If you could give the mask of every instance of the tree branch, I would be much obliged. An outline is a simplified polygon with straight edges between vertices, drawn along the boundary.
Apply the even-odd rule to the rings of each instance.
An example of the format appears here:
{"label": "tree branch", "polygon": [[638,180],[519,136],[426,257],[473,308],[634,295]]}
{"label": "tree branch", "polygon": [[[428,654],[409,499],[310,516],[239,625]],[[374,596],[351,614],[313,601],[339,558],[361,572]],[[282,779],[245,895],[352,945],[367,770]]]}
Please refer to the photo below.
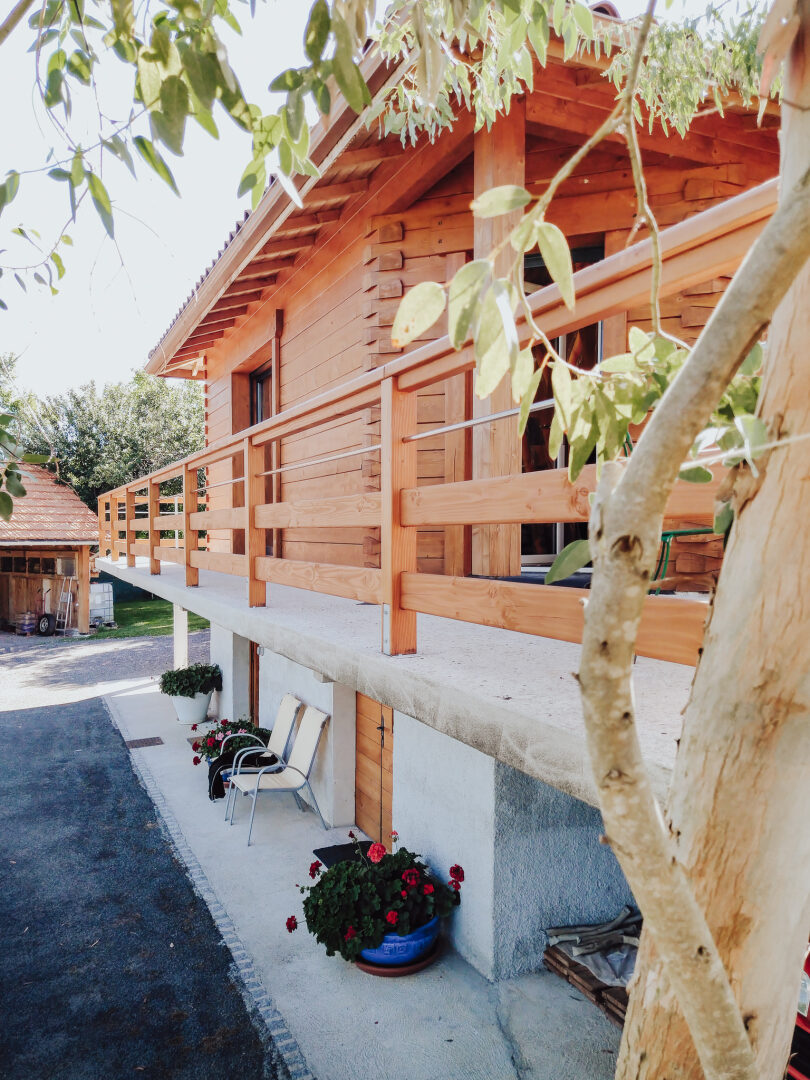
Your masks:
{"label": "tree branch", "polygon": [[2,45],[22,19],[28,10],[33,6],[34,0],[18,0],[18,3],[14,6],[9,14],[0,26],[0,45]]}
{"label": "tree branch", "polygon": [[682,463],[721,394],[810,255],[810,176],[808,172],[784,199],[747,256],[682,369],[655,412],[628,464],[605,464],[593,509],[589,530],[594,569],[583,639],[580,679],[590,757],[608,836],[636,897],[686,1021],[707,1080],[755,1080],[758,1076],[750,1043],[723,964],[683,867],[675,859],[661,813],[649,783],[636,732],[632,690],[632,668],[636,636],[659,543],[665,505]]}

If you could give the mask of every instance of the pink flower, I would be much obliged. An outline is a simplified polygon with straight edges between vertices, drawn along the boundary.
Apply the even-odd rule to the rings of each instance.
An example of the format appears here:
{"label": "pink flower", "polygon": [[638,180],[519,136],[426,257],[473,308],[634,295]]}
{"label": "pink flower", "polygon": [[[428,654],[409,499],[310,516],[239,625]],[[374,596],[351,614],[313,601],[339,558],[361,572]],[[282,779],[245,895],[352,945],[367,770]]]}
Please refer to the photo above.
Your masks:
{"label": "pink flower", "polygon": [[297,929],[298,924],[296,916],[289,916],[286,921],[286,928],[290,934]]}
{"label": "pink flower", "polygon": [[247,734],[247,729],[243,728],[239,728],[237,733],[240,734]]}
{"label": "pink flower", "polygon": [[379,863],[386,854],[386,849],[381,843],[376,843],[371,845],[368,852],[368,856],[371,862],[376,864]]}
{"label": "pink flower", "polygon": [[220,742],[223,740],[224,736],[225,735],[221,732],[217,732],[216,736],[215,734],[215,739]]}
{"label": "pink flower", "polygon": [[397,925],[398,919],[398,913],[392,910],[386,914],[386,921],[393,926]]}

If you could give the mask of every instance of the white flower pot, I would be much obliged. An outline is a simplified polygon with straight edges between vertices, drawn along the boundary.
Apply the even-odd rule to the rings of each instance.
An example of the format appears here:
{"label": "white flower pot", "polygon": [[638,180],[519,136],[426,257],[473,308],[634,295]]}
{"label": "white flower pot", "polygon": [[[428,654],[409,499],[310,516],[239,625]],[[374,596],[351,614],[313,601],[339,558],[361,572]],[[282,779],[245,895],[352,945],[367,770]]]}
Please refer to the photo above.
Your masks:
{"label": "white flower pot", "polygon": [[192,698],[181,696],[171,696],[178,720],[181,724],[190,725],[205,721],[213,692],[204,693],[198,693]]}

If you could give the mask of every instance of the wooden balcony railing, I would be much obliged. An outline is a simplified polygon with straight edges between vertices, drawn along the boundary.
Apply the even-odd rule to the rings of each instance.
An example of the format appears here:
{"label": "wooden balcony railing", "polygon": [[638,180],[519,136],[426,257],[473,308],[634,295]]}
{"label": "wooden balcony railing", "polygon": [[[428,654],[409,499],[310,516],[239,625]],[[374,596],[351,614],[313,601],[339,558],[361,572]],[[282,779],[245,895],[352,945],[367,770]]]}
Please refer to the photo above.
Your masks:
{"label": "wooden balcony railing", "polygon": [[[418,573],[416,543],[418,528],[519,523],[585,522],[596,469],[587,467],[573,486],[562,469],[416,487],[416,443],[406,438],[416,431],[416,391],[473,368],[472,350],[453,351],[446,336],[347,381],[242,432],[99,498],[99,551],[134,567],[137,555],[149,558],[151,574],[159,574],[164,561],[184,566],[186,586],[197,586],[201,569],[246,578],[249,606],[264,606],[270,582],[382,605],[382,650],[390,655],[413,652],[417,649],[416,616],[420,612],[574,642],[581,641],[586,590],[490,579]],[[381,492],[307,500],[266,502],[265,445],[371,407],[381,406]],[[662,290],[664,296],[734,271],[776,205],[776,183],[770,182],[666,230],[661,236],[664,260]],[[649,287],[650,245],[645,241],[576,274],[577,310],[566,310],[554,285],[537,291],[530,300],[549,336],[570,332],[645,302]],[[266,555],[266,531],[301,527],[337,529],[362,526],[381,529],[380,569],[293,560]],[[690,598],[649,596],[637,643],[639,654],[686,664],[695,664],[702,639],[706,604]],[[244,485],[244,506],[224,509],[200,509],[200,470],[241,455],[243,475],[225,482]],[[677,484],[667,508],[667,521],[712,524],[719,469],[711,485]],[[200,550],[200,532],[245,530],[245,554]],[[182,512],[161,512],[161,483],[178,477],[182,482]],[[168,531],[184,534],[174,541],[163,536]]]}

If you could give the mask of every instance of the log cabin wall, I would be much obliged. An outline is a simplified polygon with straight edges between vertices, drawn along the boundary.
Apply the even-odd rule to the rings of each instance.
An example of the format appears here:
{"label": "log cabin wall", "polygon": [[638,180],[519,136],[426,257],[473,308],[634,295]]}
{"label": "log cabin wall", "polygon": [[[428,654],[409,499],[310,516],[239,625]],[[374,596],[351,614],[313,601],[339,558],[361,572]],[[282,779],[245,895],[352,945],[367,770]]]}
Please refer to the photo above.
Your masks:
{"label": "log cabin wall", "polygon": [[[475,225],[469,207],[475,188],[475,157],[487,136],[473,136],[471,117],[462,113],[452,132],[444,132],[434,145],[424,142],[406,149],[372,131],[360,134],[329,169],[328,179],[308,194],[304,210],[293,212],[218,301],[224,316],[245,299],[219,338],[206,347],[206,438],[210,443],[249,425],[250,372],[266,361],[277,311],[284,315],[279,340],[277,408],[287,408],[393,357],[390,330],[401,296],[412,284],[429,279],[446,282],[476,249]],[[652,206],[661,227],[675,223],[774,175],[777,161],[773,132],[752,129],[746,116],[700,118],[687,138],[639,132]],[[579,69],[554,65],[553,75],[537,73],[538,90],[519,105],[525,129],[525,184],[536,195],[611,108],[612,92],[589,60]],[[634,231],[636,202],[624,146],[614,138],[596,149],[562,186],[548,213],[574,246],[602,246],[607,256],[647,233]],[[373,453],[285,472],[278,485],[284,500],[379,491],[379,457]],[[376,528],[347,529],[286,529],[281,539],[286,558],[379,567],[380,536]],[[379,407],[283,440],[279,458],[284,467],[316,456],[377,444],[380,433]],[[460,432],[419,443],[418,483],[428,484],[477,476],[472,437]],[[695,340],[728,281],[718,278],[662,302],[663,328],[688,342]],[[463,574],[472,570],[469,529],[420,530],[417,567],[424,572]],[[469,375],[418,393],[418,426],[422,429],[470,417],[473,407]],[[212,509],[242,504],[243,485],[226,483],[243,471],[240,457],[209,468],[208,506]],[[641,308],[608,319],[602,327],[606,355],[624,350],[629,325],[649,329],[649,311]],[[243,552],[243,533],[212,533],[207,540],[210,550]],[[689,542],[682,561],[693,569],[701,541]],[[426,334],[426,341],[446,331],[444,320]]]}

